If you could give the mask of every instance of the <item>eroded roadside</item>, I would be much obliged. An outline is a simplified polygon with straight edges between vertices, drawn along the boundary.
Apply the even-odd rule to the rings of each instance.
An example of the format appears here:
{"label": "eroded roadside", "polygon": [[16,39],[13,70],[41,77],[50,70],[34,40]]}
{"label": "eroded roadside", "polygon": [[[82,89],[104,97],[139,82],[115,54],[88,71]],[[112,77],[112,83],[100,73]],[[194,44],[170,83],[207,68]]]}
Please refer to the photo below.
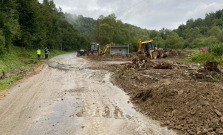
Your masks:
{"label": "eroded roadside", "polygon": [[130,101],[128,95],[110,82],[110,72],[105,70],[97,70],[93,69],[95,63],[82,58],[77,58],[75,54],[67,54],[65,55],[58,56],[47,62],[48,66],[44,67],[40,73],[23,79],[12,87],[5,93],[7,95],[0,102],[0,134],[59,134],[96,135],[100,134],[115,135],[119,134],[134,135],[150,134],[153,135],[166,135],[175,134],[174,132],[159,126],[159,123],[148,118],[135,110],[134,107]]}
{"label": "eroded roadside", "polygon": [[[139,57],[127,63],[122,63],[116,64],[115,58],[111,59],[102,57],[94,58],[95,57],[88,58],[98,63],[102,63],[92,68],[109,70],[115,74],[111,77],[113,83],[124,90],[131,97],[130,100],[135,105],[137,110],[153,119],[161,121],[161,125],[176,130],[178,134],[180,134],[217,135],[223,134],[223,82],[223,70],[221,66],[216,66],[216,62],[208,62],[204,64],[186,63],[177,62],[179,58],[186,58],[181,55],[175,55],[173,57],[155,60],[148,60],[146,63],[143,58],[142,61],[138,61]],[[156,68],[163,68],[161,69],[154,69]],[[113,65],[107,65],[113,63]]]}

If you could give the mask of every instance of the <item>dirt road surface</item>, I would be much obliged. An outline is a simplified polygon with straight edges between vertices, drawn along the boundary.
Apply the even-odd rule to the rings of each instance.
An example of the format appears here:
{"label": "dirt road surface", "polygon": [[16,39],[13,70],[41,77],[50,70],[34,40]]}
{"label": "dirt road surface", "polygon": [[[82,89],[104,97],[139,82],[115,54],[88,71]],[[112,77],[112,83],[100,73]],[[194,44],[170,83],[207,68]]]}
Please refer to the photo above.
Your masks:
{"label": "dirt road surface", "polygon": [[58,56],[48,61],[46,65],[39,74],[34,75],[30,77],[25,78],[10,88],[5,94],[6,96],[0,100],[0,134],[3,135],[52,135],[63,135],[67,134],[76,135],[153,135],[171,135],[175,133],[166,129],[167,128],[160,127],[158,123],[146,117],[135,110],[129,99],[128,95],[110,82],[110,72],[101,70],[92,70],[88,68],[92,63],[82,58],[77,58],[75,54],[68,54],[64,55]]}

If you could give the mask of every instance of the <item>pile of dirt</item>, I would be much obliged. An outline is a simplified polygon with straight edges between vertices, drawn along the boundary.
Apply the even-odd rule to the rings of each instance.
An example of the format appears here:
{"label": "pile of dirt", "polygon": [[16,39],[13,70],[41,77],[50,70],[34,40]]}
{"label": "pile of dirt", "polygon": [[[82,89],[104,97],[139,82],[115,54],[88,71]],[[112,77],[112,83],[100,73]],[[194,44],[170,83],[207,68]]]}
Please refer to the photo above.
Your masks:
{"label": "pile of dirt", "polygon": [[91,60],[100,61],[129,61],[133,59],[136,55],[136,53],[131,53],[127,55],[123,55],[118,53],[119,54],[109,55],[111,54],[106,54],[99,56],[94,55],[84,56],[87,58]]}
{"label": "pile of dirt", "polygon": [[155,69],[172,69],[173,67],[173,65],[169,63],[165,62],[161,62],[161,63],[156,64],[152,67]]}
{"label": "pile of dirt", "polygon": [[207,61],[204,66],[204,70],[205,69],[209,71],[214,71],[220,73],[221,72],[218,68],[218,62],[214,61],[210,62],[212,61]]}
{"label": "pile of dirt", "polygon": [[[197,134],[201,135],[212,134],[223,134],[223,80],[218,80],[220,81],[214,83],[209,81],[204,81],[204,77],[200,79],[192,77],[194,76],[190,73],[198,72],[199,73],[201,69],[190,70],[190,66],[182,66],[184,68],[177,68],[182,67],[178,65],[176,66],[172,65],[174,69],[153,69],[151,65],[146,68],[142,68],[134,67],[138,61],[132,63],[132,64],[123,65],[118,67],[117,72],[113,76],[112,82],[126,91],[131,97],[131,102],[135,103],[138,107],[139,111],[153,118],[153,119],[161,121],[163,126],[176,130],[181,134]],[[207,73],[215,73],[222,77],[222,74],[204,69]]]}
{"label": "pile of dirt", "polygon": [[177,50],[167,49],[168,53],[168,58],[177,58],[175,57],[181,58],[185,58],[186,55],[181,52],[182,51]]}
{"label": "pile of dirt", "polygon": [[218,67],[218,63],[214,61],[212,62],[208,61],[204,64],[204,68],[201,68],[195,71],[196,72],[191,72],[191,77],[192,75],[193,79],[198,79],[203,81],[212,82],[219,82],[223,81],[223,75],[219,69]]}

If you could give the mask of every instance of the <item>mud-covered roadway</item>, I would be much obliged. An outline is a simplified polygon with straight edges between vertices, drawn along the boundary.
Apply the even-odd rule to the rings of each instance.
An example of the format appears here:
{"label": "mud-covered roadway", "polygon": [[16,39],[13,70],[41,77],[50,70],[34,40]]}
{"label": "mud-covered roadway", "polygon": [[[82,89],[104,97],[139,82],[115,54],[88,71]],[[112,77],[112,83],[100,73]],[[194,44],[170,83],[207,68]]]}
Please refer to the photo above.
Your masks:
{"label": "mud-covered roadway", "polygon": [[7,91],[4,98],[0,99],[0,135],[7,135],[63,135],[67,134],[74,135],[150,135],[171,135],[176,133],[159,126],[158,122],[152,120],[136,111],[129,99],[128,95],[110,82],[110,72],[103,70],[93,70],[90,68],[93,63],[85,59],[76,57],[76,54],[67,54],[65,55],[58,56],[48,61],[46,65],[41,67],[41,72],[35,75],[23,79],[18,82]]}

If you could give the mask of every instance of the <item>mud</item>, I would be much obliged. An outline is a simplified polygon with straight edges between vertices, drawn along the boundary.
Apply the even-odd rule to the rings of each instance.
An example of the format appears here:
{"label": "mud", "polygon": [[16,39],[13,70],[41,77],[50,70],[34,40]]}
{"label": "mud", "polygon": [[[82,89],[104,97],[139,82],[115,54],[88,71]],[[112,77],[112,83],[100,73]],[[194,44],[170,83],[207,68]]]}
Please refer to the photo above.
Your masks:
{"label": "mud", "polygon": [[95,55],[88,56],[84,56],[85,58],[96,61],[130,61],[135,57],[138,55],[135,53],[130,53],[129,55],[115,54],[113,55],[107,54],[100,56],[93,56]]}
{"label": "mud", "polygon": [[[222,120],[223,116],[223,75],[218,72],[207,70],[201,65],[184,64],[172,61],[164,60],[169,63],[174,67],[170,69],[157,69],[151,68],[158,63],[162,63],[163,59],[158,59],[160,60],[153,61],[145,68],[134,68],[135,63],[123,65],[118,67],[113,77],[113,83],[117,85],[123,89],[131,96],[131,102],[132,102],[139,107],[138,110],[143,113],[153,118],[153,119],[161,121],[163,126],[168,126],[168,128],[176,130],[180,134],[221,134],[223,130],[223,124]],[[195,75],[203,75],[199,78]]]}
{"label": "mud", "polygon": [[[113,85],[110,81],[111,75],[111,71],[115,72],[118,68],[114,64],[115,62],[105,64],[92,62],[82,58],[77,58],[75,54],[66,54],[54,58],[48,61],[47,64],[41,64],[35,68],[32,69],[29,75],[18,82],[5,93],[5,97],[0,100],[0,134],[5,134],[9,135],[20,134],[26,135],[27,134],[37,135],[42,134],[58,134],[97,135],[105,134],[110,135],[142,135],[146,134],[157,135],[166,135],[174,134],[176,133],[160,126],[159,122],[155,121],[135,110],[133,105],[130,100],[128,95],[118,87]],[[102,70],[99,68],[108,69],[113,68],[110,70]]]}

